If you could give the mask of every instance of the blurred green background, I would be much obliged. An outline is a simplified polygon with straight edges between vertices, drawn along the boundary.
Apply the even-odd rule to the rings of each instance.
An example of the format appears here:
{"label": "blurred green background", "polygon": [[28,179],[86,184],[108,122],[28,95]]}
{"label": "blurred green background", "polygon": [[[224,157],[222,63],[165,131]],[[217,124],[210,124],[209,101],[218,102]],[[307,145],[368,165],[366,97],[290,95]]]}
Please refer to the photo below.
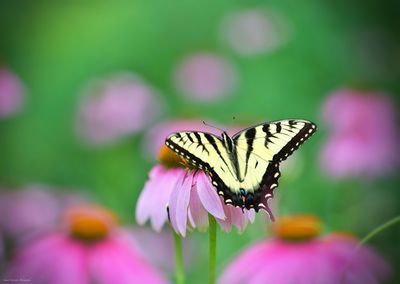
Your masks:
{"label": "blurred green background", "polygon": [[[243,125],[284,118],[302,118],[311,120],[319,124],[319,131],[296,155],[294,167],[299,167],[295,174],[284,170],[277,196],[279,214],[300,213],[314,213],[324,221],[326,231],[352,231],[355,235],[363,236],[378,225],[399,213],[400,203],[399,178],[393,176],[375,180],[332,180],[321,171],[318,160],[321,146],[325,141],[327,130],[321,122],[321,106],[329,92],[344,86],[369,88],[387,91],[391,94],[400,94],[400,39],[398,31],[400,24],[400,5],[398,1],[214,1],[120,1],[75,3],[40,1],[2,1],[0,5],[0,60],[21,78],[27,90],[26,100],[23,111],[16,117],[0,121],[0,183],[5,186],[18,187],[32,183],[41,183],[81,191],[115,211],[126,224],[133,224],[135,204],[151,167],[155,162],[143,149],[143,141],[146,130],[103,147],[88,147],[77,136],[75,129],[78,101],[83,86],[91,79],[125,70],[137,73],[160,92],[166,103],[165,111],[159,120],[188,117],[212,120],[225,125],[231,125],[238,122]],[[232,95],[218,102],[200,103],[184,99],[172,80],[174,68],[184,56],[203,51],[222,55],[237,68],[239,82]],[[255,8],[276,11],[284,17],[290,29],[289,39],[273,51],[251,56],[240,56],[221,41],[220,31],[221,21],[227,13],[248,8]],[[256,224],[250,225],[244,233],[219,234],[218,259],[219,269],[243,247],[268,235],[266,218],[258,216]],[[390,229],[370,241],[400,270],[400,231],[398,227]],[[190,283],[202,283],[207,260],[207,236],[195,232],[192,237],[200,244],[198,258],[188,273]]]}

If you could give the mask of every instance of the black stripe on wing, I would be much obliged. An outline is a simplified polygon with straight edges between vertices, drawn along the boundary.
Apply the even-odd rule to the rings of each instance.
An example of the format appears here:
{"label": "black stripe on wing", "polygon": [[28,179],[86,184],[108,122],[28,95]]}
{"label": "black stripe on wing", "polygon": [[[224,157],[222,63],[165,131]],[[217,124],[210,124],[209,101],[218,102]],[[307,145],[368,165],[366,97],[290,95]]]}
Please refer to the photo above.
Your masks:
{"label": "black stripe on wing", "polygon": [[[204,161],[194,155],[182,147],[175,143],[171,139],[167,139],[165,142],[166,145],[177,154],[181,156],[186,160],[192,165],[198,169],[203,170],[210,176],[212,184],[216,189],[218,194],[224,198],[224,203],[227,204],[237,206],[239,205],[239,197],[234,193],[230,189],[223,181],[214,170],[207,161]],[[201,142],[200,136],[197,132],[192,132],[198,139],[199,142],[194,142],[202,146],[206,150],[207,150]]]}
{"label": "black stripe on wing", "polygon": [[[258,188],[254,188],[254,193],[251,199],[246,201],[245,207],[248,208],[254,206],[255,210],[264,209],[270,216],[273,221],[274,218],[268,206],[268,200],[273,197],[273,190],[278,187],[279,183],[278,182],[280,176],[279,163],[284,160],[303,144],[310,136],[314,134],[316,130],[316,126],[314,123],[305,121],[288,120],[286,126],[283,124],[285,121],[274,122],[249,128],[234,135],[233,139],[239,139],[239,137],[243,132],[247,143],[246,160],[246,166],[248,162],[248,156],[251,152],[253,147],[253,143],[255,139],[259,139],[262,137],[255,137],[256,127],[262,126],[262,131],[265,132],[265,142],[264,144],[266,148],[269,143],[273,143],[272,138],[280,138],[274,135],[280,133],[285,126],[287,131],[292,131],[289,129],[294,129],[299,122],[304,123],[304,126],[300,129],[298,133],[293,136],[273,157],[268,166],[263,176]],[[275,125],[273,133],[270,130],[270,125]],[[267,161],[258,155],[255,156],[260,159]],[[286,127],[288,123],[289,128]]]}
{"label": "black stripe on wing", "polygon": [[[304,127],[277,153],[273,157],[273,162],[280,162],[287,159],[294,151],[298,149],[300,145],[301,145],[310,137],[316,132],[317,128],[315,124],[310,122],[304,124]],[[271,125],[267,124],[263,126],[262,130],[267,134],[267,138],[265,142],[265,146],[270,143],[268,137],[274,137],[274,135],[269,132],[269,126]],[[289,120],[288,122],[290,127],[294,128],[297,122],[294,120]]]}
{"label": "black stripe on wing", "polygon": [[[202,160],[178,144],[173,141],[172,141],[171,137],[176,137],[180,139],[179,142],[183,142],[181,133],[173,133],[175,134],[169,136],[165,141],[165,145],[193,166],[200,169],[204,169],[209,170],[210,166],[207,162]],[[197,147],[202,147],[202,151],[209,153],[208,151],[201,141],[201,138],[199,134],[195,132],[193,132],[193,134],[198,141],[194,142],[199,146]],[[184,136],[190,137],[190,133]]]}
{"label": "black stripe on wing", "polygon": [[251,128],[245,132],[245,136],[247,141],[246,161],[245,160],[246,164],[244,176],[246,176],[248,167],[248,163],[250,155],[253,150],[253,144],[256,133],[256,132],[255,128]]}
{"label": "black stripe on wing", "polygon": [[[253,209],[257,212],[261,209],[266,211],[269,215],[272,221],[274,217],[268,205],[268,200],[273,197],[273,193],[274,189],[278,187],[278,180],[281,175],[279,169],[279,163],[269,163],[262,177],[260,182],[257,186],[253,188],[253,193],[245,191],[243,192],[246,196],[244,204],[239,192],[237,195],[229,197],[233,200],[232,205],[236,206],[240,208]],[[257,161],[256,166],[257,168],[258,163]]]}
{"label": "black stripe on wing", "polygon": [[217,141],[220,142],[221,145],[223,145],[223,142],[217,138],[207,133],[204,133],[204,136],[207,140],[212,146],[218,155],[219,157],[224,163],[227,167],[229,170],[229,166],[227,162],[223,157],[217,145]]}

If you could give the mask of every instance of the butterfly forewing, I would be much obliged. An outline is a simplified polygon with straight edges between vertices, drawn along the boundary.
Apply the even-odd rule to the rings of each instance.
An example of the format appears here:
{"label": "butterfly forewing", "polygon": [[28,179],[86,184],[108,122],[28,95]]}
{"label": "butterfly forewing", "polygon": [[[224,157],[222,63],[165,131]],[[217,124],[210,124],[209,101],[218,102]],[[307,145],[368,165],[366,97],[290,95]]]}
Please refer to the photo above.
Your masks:
{"label": "butterfly forewing", "polygon": [[213,185],[217,187],[217,190],[220,195],[224,195],[228,191],[239,191],[235,168],[228,152],[220,138],[208,133],[200,132],[180,132],[170,135],[166,140],[166,145],[194,166],[209,173],[212,179]]}
{"label": "butterfly forewing", "polygon": [[280,162],[286,159],[291,154],[310,136],[315,132],[316,128],[315,124],[305,120],[283,120],[264,124],[263,124],[241,131],[233,136],[234,143],[240,152],[250,154],[257,156],[261,159],[271,162],[273,161]]}
{"label": "butterfly forewing", "polygon": [[315,124],[305,120],[284,120],[263,124],[249,128],[242,131],[233,136],[233,139],[239,163],[239,177],[241,182],[241,186],[245,191],[254,193],[255,203],[258,198],[262,199],[272,197],[272,190],[278,186],[278,180],[280,176],[279,167],[279,163],[284,160],[290,155],[311,135],[315,132],[316,128]]}

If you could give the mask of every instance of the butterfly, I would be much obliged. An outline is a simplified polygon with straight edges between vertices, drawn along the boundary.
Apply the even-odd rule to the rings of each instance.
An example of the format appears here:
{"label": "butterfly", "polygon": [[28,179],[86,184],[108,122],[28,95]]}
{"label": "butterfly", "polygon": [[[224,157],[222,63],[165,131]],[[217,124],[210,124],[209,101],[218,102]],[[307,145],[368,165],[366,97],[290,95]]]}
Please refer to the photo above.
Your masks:
{"label": "butterfly", "polygon": [[194,167],[204,171],[208,174],[218,194],[224,198],[224,203],[245,209],[253,209],[257,212],[261,209],[265,210],[273,218],[267,203],[268,199],[273,198],[273,191],[278,185],[278,180],[281,174],[279,170],[280,163],[290,155],[306,140],[316,131],[316,125],[310,121],[304,120],[291,119],[270,122],[258,125],[243,130],[230,137],[224,130],[220,137],[209,133],[192,131],[174,133],[168,136],[165,143],[168,147]]}

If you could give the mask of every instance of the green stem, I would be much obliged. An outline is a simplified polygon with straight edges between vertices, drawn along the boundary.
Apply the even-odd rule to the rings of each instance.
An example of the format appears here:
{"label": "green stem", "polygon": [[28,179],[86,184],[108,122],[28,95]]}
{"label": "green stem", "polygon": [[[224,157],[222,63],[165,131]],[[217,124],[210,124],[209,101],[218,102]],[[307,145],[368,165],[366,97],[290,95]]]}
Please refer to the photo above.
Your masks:
{"label": "green stem", "polygon": [[391,226],[399,222],[400,222],[400,216],[398,216],[393,218],[381,225],[376,228],[369,233],[362,239],[361,239],[356,248],[357,249],[358,249],[364,244],[376,235],[380,233]]}
{"label": "green stem", "polygon": [[182,243],[181,237],[177,234],[178,233],[173,232],[174,237],[175,253],[175,258],[176,268],[175,272],[176,282],[178,284],[184,284],[185,282],[184,273],[183,262]]}
{"label": "green stem", "polygon": [[209,225],[209,284],[214,284],[215,282],[215,276],[216,256],[216,221],[214,217],[210,214],[208,215]]}
{"label": "green stem", "polygon": [[[366,235],[364,238],[359,241],[357,246],[354,249],[354,253],[355,253],[367,242],[372,238],[386,229],[399,222],[400,222],[400,216],[397,216],[379,226]],[[346,273],[349,268],[349,264],[347,264],[344,268],[342,274],[340,284],[345,283],[345,281]]]}

